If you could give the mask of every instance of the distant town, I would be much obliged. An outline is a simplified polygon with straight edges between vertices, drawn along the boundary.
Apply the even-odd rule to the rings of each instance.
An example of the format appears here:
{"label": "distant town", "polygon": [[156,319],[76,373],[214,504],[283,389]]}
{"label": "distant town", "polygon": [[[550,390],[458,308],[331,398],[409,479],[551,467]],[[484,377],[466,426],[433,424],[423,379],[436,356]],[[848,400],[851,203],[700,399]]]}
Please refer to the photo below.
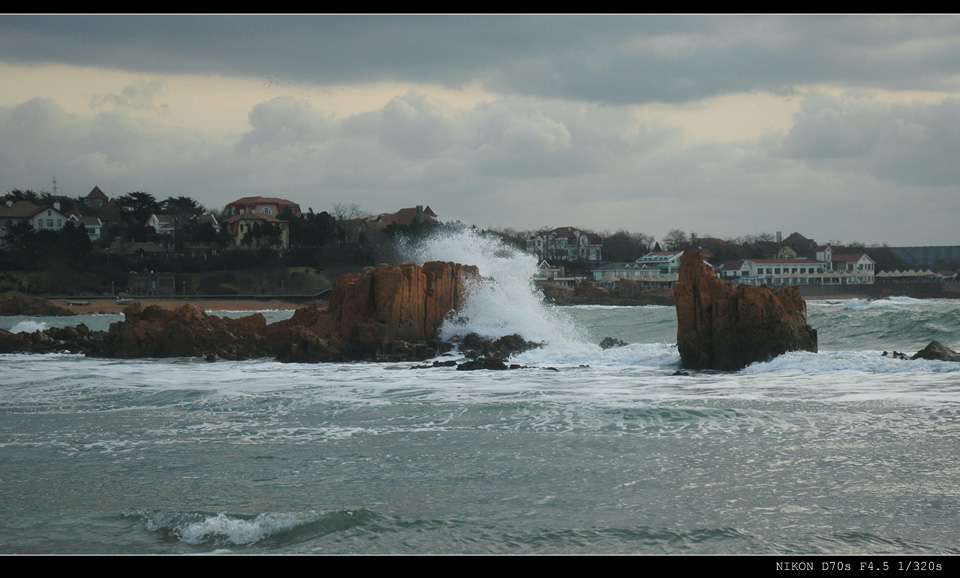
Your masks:
{"label": "distant town", "polygon": [[[192,197],[172,196],[162,200],[142,191],[110,196],[95,185],[87,195],[75,198],[48,192],[12,190],[0,197],[0,290],[50,295],[249,295],[268,294],[312,298],[322,294],[336,276],[379,263],[399,262],[395,240],[399,234],[412,239],[444,229],[471,226],[460,222],[445,223],[430,206],[418,205],[373,215],[356,205],[333,204],[330,211],[303,211],[299,202],[282,198],[257,196],[239,198],[218,209],[208,209]],[[669,289],[676,281],[684,249],[697,249],[720,277],[737,285],[797,285],[805,296],[844,294],[874,297],[892,293],[926,296],[955,296],[960,259],[960,246],[904,247],[845,245],[837,240],[820,243],[797,232],[761,234],[730,239],[701,236],[675,229],[659,240],[641,232],[597,232],[566,226],[547,230],[526,231],[487,229],[484,233],[498,236],[507,244],[535,256],[539,265],[534,280],[543,286],[572,287],[585,282],[616,293],[626,281],[644,290]]]}

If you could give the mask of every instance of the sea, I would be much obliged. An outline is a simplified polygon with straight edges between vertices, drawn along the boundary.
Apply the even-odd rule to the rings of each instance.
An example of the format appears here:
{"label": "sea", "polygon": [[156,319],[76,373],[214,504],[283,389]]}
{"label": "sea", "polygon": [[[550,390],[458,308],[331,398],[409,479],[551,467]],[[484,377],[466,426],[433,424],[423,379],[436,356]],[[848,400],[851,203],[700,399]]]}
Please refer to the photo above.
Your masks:
{"label": "sea", "polygon": [[[286,364],[267,359],[241,362],[176,359],[109,360],[66,354],[0,356],[0,554],[399,554],[591,555],[595,554],[813,556],[850,555],[932,556],[960,554],[960,364],[896,358],[892,351],[913,354],[932,340],[960,350],[960,301],[900,298],[807,301],[808,321],[819,332],[819,353],[794,352],[735,372],[681,371],[676,345],[676,313],[673,307],[556,306],[545,303],[530,281],[537,262],[491,238],[467,230],[406,248],[412,261],[438,259],[477,264],[483,277],[441,332],[451,340],[470,330],[491,336],[515,333],[544,345],[513,358],[521,369],[465,371],[419,363]],[[123,318],[120,314],[0,319],[2,328],[22,332],[81,322],[100,330]],[[270,322],[290,317],[291,311],[263,311]],[[609,336],[627,344],[603,350],[598,343]],[[214,315],[242,316],[250,312],[210,311]]]}

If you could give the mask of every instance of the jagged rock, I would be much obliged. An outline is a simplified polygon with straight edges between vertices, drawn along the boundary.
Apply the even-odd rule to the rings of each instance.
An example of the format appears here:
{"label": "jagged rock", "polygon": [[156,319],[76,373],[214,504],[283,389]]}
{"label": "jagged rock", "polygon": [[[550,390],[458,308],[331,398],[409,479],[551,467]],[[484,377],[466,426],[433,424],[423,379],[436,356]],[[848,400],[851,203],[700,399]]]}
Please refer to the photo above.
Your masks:
{"label": "jagged rock", "polygon": [[495,340],[483,337],[475,333],[469,333],[460,340],[459,347],[460,353],[469,358],[473,359],[481,357],[492,359],[505,360],[524,351],[541,347],[544,344],[527,341],[517,334],[503,336]]}
{"label": "jagged rock", "polygon": [[0,295],[0,316],[14,316],[18,315],[27,316],[71,316],[76,314],[65,308],[56,305],[45,299],[24,293],[16,292],[7,292]]}
{"label": "jagged rock", "polygon": [[85,324],[80,324],[74,327],[52,328],[42,331],[14,333],[0,329],[0,353],[88,353],[97,349],[104,333],[91,331]]}
{"label": "jagged rock", "polygon": [[919,359],[945,361],[960,362],[960,353],[952,350],[934,340],[921,350],[916,353],[911,359]]}
{"label": "jagged rock", "polygon": [[95,356],[113,358],[215,357],[230,360],[249,359],[273,356],[273,345],[265,338],[266,321],[262,314],[257,313],[238,319],[232,319],[206,315],[202,309],[188,304],[172,311],[155,306],[142,307],[141,302],[137,301],[123,309],[124,321],[111,324],[98,351],[94,352]]}
{"label": "jagged rock", "polygon": [[700,250],[686,250],[683,256],[678,282],[674,287],[678,325],[677,344],[684,369],[738,370],[754,362],[768,360],[789,351],[817,351],[817,331],[806,324],[806,307],[797,287],[785,287],[777,291],[767,286],[754,287],[743,285],[734,286],[718,277],[711,267],[703,262]]}
{"label": "jagged rock", "polygon": [[614,338],[610,337],[606,337],[600,342],[599,346],[604,350],[616,347],[621,347],[627,345],[627,343],[621,340]]}
{"label": "jagged rock", "polygon": [[485,357],[478,357],[478,358],[458,364],[457,371],[488,370],[497,370],[520,369],[524,367],[516,363],[508,365],[499,359],[493,359]]}
{"label": "jagged rock", "polygon": [[407,263],[395,266],[382,264],[376,267],[367,267],[363,273],[346,275],[335,280],[328,307],[324,309],[315,306],[299,309],[291,320],[272,325],[269,332],[278,349],[277,358],[282,361],[316,362],[321,361],[376,360],[383,361],[422,360],[444,352],[450,348],[436,339],[437,332],[445,317],[462,303],[469,279],[479,279],[478,269],[474,266],[445,262],[429,262],[421,266]]}
{"label": "jagged rock", "polygon": [[477,267],[444,262],[430,262],[421,267],[413,264],[369,266],[362,274],[342,276],[335,281],[329,306],[325,307],[315,303],[297,310],[289,320],[267,325],[264,316],[258,313],[237,319],[208,315],[201,309],[191,305],[185,305],[173,311],[154,306],[144,308],[138,300],[125,308],[123,321],[112,324],[108,332],[91,332],[85,328],[52,329],[31,334],[15,334],[0,330],[0,352],[32,352],[69,351],[110,358],[199,357],[211,361],[219,359],[233,360],[272,357],[285,362],[318,362],[359,360],[380,361],[424,360],[449,351],[453,346],[435,339],[443,318],[462,303],[468,278],[479,278]]}

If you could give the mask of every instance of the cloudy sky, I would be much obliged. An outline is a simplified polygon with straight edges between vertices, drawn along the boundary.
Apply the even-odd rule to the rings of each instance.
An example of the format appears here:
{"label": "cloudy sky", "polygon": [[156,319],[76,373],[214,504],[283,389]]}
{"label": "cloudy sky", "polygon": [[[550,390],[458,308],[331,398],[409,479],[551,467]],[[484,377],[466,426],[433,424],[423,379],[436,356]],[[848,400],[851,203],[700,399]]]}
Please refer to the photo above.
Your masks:
{"label": "cloudy sky", "polygon": [[960,244],[960,16],[410,15],[171,16],[167,15],[0,15],[0,193],[14,189],[51,190],[54,177],[61,193],[79,197],[98,185],[109,197],[142,190],[160,198],[187,194],[212,209],[249,195],[282,196],[318,212],[354,202],[372,214],[420,204],[430,205],[442,218],[487,227],[526,229],[563,226],[644,232],[660,239],[672,228],[718,237],[797,231],[816,240],[911,245]]}

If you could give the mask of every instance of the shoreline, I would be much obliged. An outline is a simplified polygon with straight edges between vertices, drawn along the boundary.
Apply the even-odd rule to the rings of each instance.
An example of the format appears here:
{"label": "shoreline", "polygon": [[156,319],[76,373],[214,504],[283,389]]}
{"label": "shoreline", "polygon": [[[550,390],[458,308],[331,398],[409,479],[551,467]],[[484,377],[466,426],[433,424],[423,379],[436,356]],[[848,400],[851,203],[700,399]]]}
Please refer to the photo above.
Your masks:
{"label": "shoreline", "polygon": [[[151,297],[140,299],[136,298],[132,300],[139,301],[145,307],[153,305],[169,310],[175,310],[186,304],[194,305],[206,311],[246,311],[275,310],[293,310],[305,307],[312,302],[291,302],[278,299],[264,300],[245,299],[187,298],[174,298]],[[104,298],[82,299],[89,304],[83,305],[76,305],[77,300],[63,299],[50,299],[51,303],[69,310],[76,314],[87,314],[120,313],[129,304],[117,304],[113,298]]]}
{"label": "shoreline", "polygon": [[[245,299],[203,298],[176,298],[150,297],[137,300],[145,307],[153,305],[170,310],[175,310],[186,304],[194,305],[206,311],[246,311],[275,310],[294,310],[308,306],[314,302],[295,302],[278,299],[263,300]],[[89,303],[85,305],[70,304],[80,300],[57,298],[48,300],[53,304],[69,310],[76,314],[120,313],[127,304],[117,304],[113,298],[100,298],[82,299]],[[838,294],[830,295],[804,297],[804,301],[818,301],[864,299],[875,299],[862,295]],[[601,305],[608,303],[594,303]]]}

